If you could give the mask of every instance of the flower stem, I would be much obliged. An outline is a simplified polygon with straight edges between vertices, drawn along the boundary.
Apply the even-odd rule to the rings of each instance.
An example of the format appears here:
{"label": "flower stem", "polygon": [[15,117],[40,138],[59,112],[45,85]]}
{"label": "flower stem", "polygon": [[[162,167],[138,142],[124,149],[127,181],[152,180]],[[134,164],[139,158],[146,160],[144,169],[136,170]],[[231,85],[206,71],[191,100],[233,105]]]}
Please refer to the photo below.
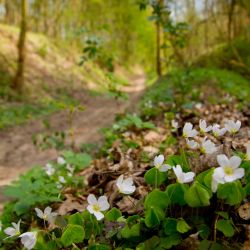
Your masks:
{"label": "flower stem", "polygon": [[156,169],[155,178],[155,188],[159,187],[158,186],[158,169]]}

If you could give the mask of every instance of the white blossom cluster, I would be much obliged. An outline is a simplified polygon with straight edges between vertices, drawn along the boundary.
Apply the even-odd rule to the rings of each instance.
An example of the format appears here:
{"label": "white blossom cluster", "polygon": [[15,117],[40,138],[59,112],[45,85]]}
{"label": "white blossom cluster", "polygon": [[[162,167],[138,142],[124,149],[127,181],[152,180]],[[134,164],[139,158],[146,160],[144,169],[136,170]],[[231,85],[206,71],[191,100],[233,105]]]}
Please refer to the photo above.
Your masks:
{"label": "white blossom cluster", "polygon": [[[221,155],[217,155],[217,161],[219,165],[214,171],[212,178],[212,191],[216,192],[219,184],[223,184],[228,182],[232,182],[243,177],[245,173],[244,169],[240,167],[242,161],[239,156],[233,156],[230,158],[223,154],[219,154]],[[216,152],[217,148],[215,144],[205,136],[200,142],[190,139],[198,135],[199,133],[194,127],[192,123],[186,122],[183,128],[183,137],[186,138],[186,142],[189,149],[200,149],[201,152],[205,154],[211,154]],[[238,121],[229,120],[225,123],[225,127],[221,128],[219,124],[214,124],[208,126],[205,120],[199,120],[199,127],[200,133],[204,135],[205,133],[212,132],[213,136],[217,138],[224,135],[227,132],[232,135],[238,132],[241,126],[241,121],[237,120]],[[247,143],[246,150],[246,159],[250,161],[250,142]],[[179,127],[178,122],[172,120],[171,124],[174,129],[176,129]],[[178,167],[178,171],[181,172],[179,165],[172,169],[176,172],[176,168]]]}
{"label": "white blossom cluster", "polygon": [[[221,128],[219,124],[207,125],[206,121],[201,119],[199,122],[199,131],[194,128],[193,124],[189,122],[185,123],[182,134],[186,141],[188,148],[195,150],[196,149],[200,149],[201,153],[206,154],[212,154],[216,152],[217,148],[215,144],[209,139],[208,140],[206,135],[202,140],[198,142],[193,139],[189,139],[196,137],[199,133],[204,136],[206,132],[207,133],[211,132],[214,137],[217,138],[222,136],[227,132],[231,134],[232,135],[238,132],[241,126],[241,123],[238,119],[236,122],[232,120],[228,120],[225,124],[225,125],[226,126]],[[179,126],[178,122],[172,119],[171,123],[172,127],[176,130]]]}
{"label": "white blossom cluster", "polygon": [[[11,227],[7,227],[4,231],[4,233],[8,235],[5,239],[13,237],[17,237],[21,238],[21,242],[27,250],[30,250],[34,248],[36,244],[37,238],[37,232],[26,232],[21,234],[20,226],[21,222],[21,220],[19,220],[18,223],[13,222],[11,223],[12,225]],[[39,208],[35,208],[35,211],[38,217],[45,221],[47,221],[50,223],[54,223],[56,216],[57,218],[57,213],[53,212],[51,207],[46,207],[44,211],[40,210]]]}
{"label": "white blossom cluster", "polygon": [[168,164],[164,164],[164,156],[162,155],[157,155],[159,156],[155,156],[154,161],[154,167],[160,171],[161,172],[166,172],[171,169],[173,169],[174,174],[176,175],[177,181],[177,182],[182,183],[187,183],[192,182],[195,175],[195,173],[191,172],[186,172],[188,173],[183,172],[182,167],[179,165],[177,165],[173,167]]}
{"label": "white blossom cluster", "polygon": [[[75,167],[67,163],[65,159],[63,157],[59,156],[56,161],[58,165],[65,165],[65,168],[67,172],[67,176],[70,177],[72,177],[74,173],[75,169]],[[48,176],[51,177],[55,176],[57,173],[55,168],[51,163],[47,163],[44,168],[45,171]],[[66,182],[65,177],[61,175],[60,174],[57,178],[56,185],[58,189],[62,189],[64,185]]]}

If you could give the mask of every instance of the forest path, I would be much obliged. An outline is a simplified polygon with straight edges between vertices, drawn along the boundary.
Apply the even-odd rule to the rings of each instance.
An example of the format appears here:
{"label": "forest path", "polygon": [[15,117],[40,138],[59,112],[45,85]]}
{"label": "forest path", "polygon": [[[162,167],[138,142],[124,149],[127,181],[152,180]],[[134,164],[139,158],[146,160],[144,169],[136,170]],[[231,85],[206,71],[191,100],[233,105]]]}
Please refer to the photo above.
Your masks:
{"label": "forest path", "polygon": [[[82,112],[76,112],[74,116],[72,127],[75,133],[75,145],[78,146],[82,143],[94,143],[98,142],[102,139],[101,128],[111,125],[117,113],[126,112],[126,110],[134,110],[136,105],[138,102],[144,91],[146,78],[144,74],[140,73],[130,78],[130,85],[126,86],[122,90],[128,94],[128,100],[123,101],[119,101],[109,97],[99,96],[92,96],[85,91],[84,93],[76,93],[75,96],[79,101],[79,98],[86,109]],[[1,194],[2,187],[9,184],[19,176],[30,168],[35,165],[44,165],[50,160],[54,159],[58,156],[58,152],[54,149],[40,150],[32,144],[32,135],[43,133],[48,131],[45,127],[43,123],[44,118],[33,120],[25,124],[0,131],[0,203],[4,198]],[[60,112],[54,114],[47,118],[50,125],[50,131],[68,131],[70,128],[68,120],[69,118],[67,112]]]}

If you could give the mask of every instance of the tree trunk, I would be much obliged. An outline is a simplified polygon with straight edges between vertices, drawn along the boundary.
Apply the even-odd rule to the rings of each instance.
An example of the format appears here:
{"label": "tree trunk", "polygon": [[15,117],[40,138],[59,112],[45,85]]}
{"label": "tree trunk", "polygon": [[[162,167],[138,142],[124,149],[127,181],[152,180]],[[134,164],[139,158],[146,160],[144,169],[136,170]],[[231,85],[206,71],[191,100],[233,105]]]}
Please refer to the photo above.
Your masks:
{"label": "tree trunk", "polygon": [[20,32],[18,44],[18,56],[17,69],[16,73],[12,86],[12,88],[20,93],[22,92],[24,83],[24,76],[25,56],[25,44],[27,25],[27,16],[28,4],[27,0],[22,0],[21,3],[21,19]]}
{"label": "tree trunk", "polygon": [[205,19],[204,30],[205,46],[206,51],[208,51],[209,46],[209,42],[208,40],[209,38],[208,33],[209,35],[208,29],[209,31],[209,15],[208,4],[208,0],[205,0],[204,6],[205,10],[204,12],[206,13],[204,13]]}
{"label": "tree trunk", "polygon": [[14,20],[13,15],[13,10],[11,8],[11,4],[9,0],[5,0],[5,6],[4,4],[5,8],[5,23],[8,24],[13,24],[14,21],[13,18]]}
{"label": "tree trunk", "polygon": [[156,68],[157,74],[159,77],[162,76],[161,58],[161,41],[160,37],[161,35],[160,28],[160,24],[157,20],[156,25]]}
{"label": "tree trunk", "polygon": [[159,20],[156,21],[156,69],[158,77],[161,77],[162,75],[162,71],[161,54],[161,22],[162,14],[161,12],[163,7],[163,0],[158,0],[157,3],[160,9],[160,16],[158,16]]}
{"label": "tree trunk", "polygon": [[236,3],[236,2],[237,1],[233,0],[232,1],[229,7],[228,18],[228,39],[229,43],[231,41],[233,36],[232,32],[233,28],[232,30],[233,19],[234,11]]}

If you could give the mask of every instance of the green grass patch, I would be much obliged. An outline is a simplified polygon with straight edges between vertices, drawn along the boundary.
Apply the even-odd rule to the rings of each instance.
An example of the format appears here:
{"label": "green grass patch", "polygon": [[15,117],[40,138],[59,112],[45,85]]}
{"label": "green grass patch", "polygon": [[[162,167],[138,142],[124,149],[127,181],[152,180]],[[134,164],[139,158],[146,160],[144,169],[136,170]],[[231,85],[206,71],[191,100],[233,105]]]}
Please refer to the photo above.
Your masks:
{"label": "green grass patch", "polygon": [[[206,101],[212,103],[230,102],[229,96],[235,97],[239,103],[239,107],[243,107],[250,101],[250,85],[249,80],[245,78],[241,75],[232,71],[215,68],[191,68],[187,69],[180,69],[172,71],[171,73],[157,81],[155,84],[150,87],[142,100],[140,104],[142,116],[150,118],[161,114],[165,107],[168,111],[170,110],[176,113],[176,107],[192,108],[195,103]],[[177,105],[173,105],[174,102]]]}
{"label": "green grass patch", "polygon": [[70,107],[79,105],[79,102],[77,100],[73,99],[70,96],[64,95],[58,98],[50,100],[42,101],[39,103],[17,103],[15,104],[11,103],[7,103],[0,106],[0,129],[2,129],[10,126],[17,125],[21,124],[29,120],[49,115],[57,111],[69,108]]}

